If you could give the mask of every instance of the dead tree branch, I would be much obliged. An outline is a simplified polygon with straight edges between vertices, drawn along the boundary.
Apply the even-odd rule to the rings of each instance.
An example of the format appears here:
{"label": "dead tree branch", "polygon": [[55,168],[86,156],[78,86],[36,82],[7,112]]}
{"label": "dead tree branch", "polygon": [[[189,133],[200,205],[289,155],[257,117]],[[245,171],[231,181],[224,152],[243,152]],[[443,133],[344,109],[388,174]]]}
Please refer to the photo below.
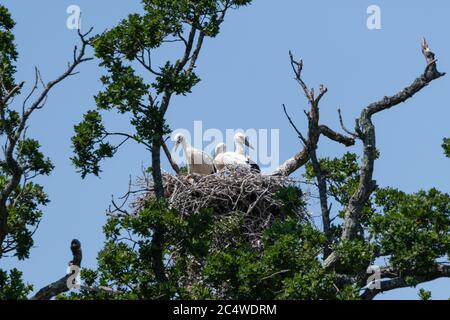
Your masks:
{"label": "dead tree branch", "polygon": [[286,116],[302,142],[304,147],[302,151],[284,164],[273,174],[278,175],[288,175],[297,169],[301,165],[305,165],[309,159],[312,164],[318,187],[322,217],[323,230],[327,238],[327,242],[324,247],[324,259],[331,253],[332,235],[330,229],[331,229],[330,208],[328,205],[327,190],[327,183],[319,162],[316,152],[320,136],[323,134],[330,139],[348,146],[354,145],[355,141],[354,137],[348,137],[336,132],[324,125],[319,125],[319,104],[321,100],[327,92],[327,88],[321,84],[319,91],[319,95],[315,98],[314,90],[308,87],[302,77],[303,61],[296,61],[290,51],[291,65],[295,74],[295,78],[301,87],[309,103],[310,109],[308,113],[305,112],[308,120],[308,131],[306,137],[299,131],[286,110],[285,104],[283,109]]}
{"label": "dead tree branch", "polygon": [[[75,269],[71,273],[67,274],[58,280],[40,289],[30,300],[49,300],[59,295],[67,292],[71,290],[68,285],[69,278],[75,276]],[[81,244],[79,240],[73,239],[70,247],[73,257],[71,261],[69,262],[69,266],[75,266],[81,268],[82,257],[82,253]],[[116,294],[119,293],[110,288],[101,286],[91,287],[80,285],[79,289],[95,293],[104,292],[110,294]]]}
{"label": "dead tree branch", "polygon": [[[307,163],[310,159],[310,153],[308,150],[308,146],[313,149],[315,149],[319,141],[321,134],[332,140],[347,146],[352,146],[355,142],[355,137],[352,136],[348,137],[337,132],[324,125],[319,125],[319,104],[321,100],[327,92],[327,89],[321,84],[318,96],[316,97],[313,89],[309,88],[302,78],[303,64],[303,60],[297,61],[295,60],[291,52],[289,52],[291,66],[295,75],[294,79],[298,82],[304,93],[309,103],[310,109],[307,115],[309,122],[307,137],[306,141],[304,141],[304,148],[297,153],[292,157],[279,166],[276,170],[272,172],[272,175],[288,176]],[[294,123],[290,120],[291,125]]]}
{"label": "dead tree branch", "polygon": [[450,266],[446,265],[439,265],[433,269],[426,272],[416,273],[418,272],[403,272],[401,273],[395,270],[391,267],[385,267],[381,268],[380,273],[380,279],[370,287],[365,288],[365,289],[361,295],[361,298],[365,300],[371,300],[375,298],[378,294],[388,291],[400,288],[410,287],[413,286],[405,281],[405,276],[413,277],[417,282],[421,283],[445,277],[448,278],[450,277]]}
{"label": "dead tree branch", "polygon": [[[37,292],[30,300],[49,300],[58,295],[70,291],[69,287],[67,286],[67,282],[69,278],[73,273],[66,275],[60,279],[44,287]],[[73,256],[72,260],[69,262],[69,266],[71,265],[76,266],[80,268],[81,266],[82,256],[81,243],[76,239],[72,240],[70,248]]]}
{"label": "dead tree branch", "polygon": [[[376,140],[375,127],[372,121],[372,117],[379,112],[389,109],[401,103],[406,101],[424,88],[433,81],[445,75],[437,70],[435,55],[430,49],[424,38],[421,45],[422,51],[427,63],[424,73],[414,80],[410,85],[394,95],[389,97],[387,96],[380,100],[369,105],[363,109],[359,118],[356,122],[357,124],[355,131],[359,132],[358,137],[362,142],[364,147],[361,168],[361,172],[359,184],[357,189],[350,199],[345,212],[343,230],[341,240],[351,240],[358,236],[359,222],[359,218],[364,207],[370,196],[377,186],[376,182],[373,178],[374,164],[376,157]],[[325,269],[331,269],[339,262],[339,258],[335,251],[324,262]]]}
{"label": "dead tree branch", "polygon": [[167,158],[173,170],[174,170],[176,174],[180,174],[180,172],[181,172],[179,167],[175,162],[172,157],[169,149],[167,146],[166,142],[163,139],[162,143],[162,147]]}

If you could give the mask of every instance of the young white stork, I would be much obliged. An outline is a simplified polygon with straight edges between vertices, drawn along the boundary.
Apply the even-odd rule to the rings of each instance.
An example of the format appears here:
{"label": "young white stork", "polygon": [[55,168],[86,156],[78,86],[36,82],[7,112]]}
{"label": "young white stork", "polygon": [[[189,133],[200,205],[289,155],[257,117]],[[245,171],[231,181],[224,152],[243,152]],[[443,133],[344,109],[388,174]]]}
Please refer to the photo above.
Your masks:
{"label": "young white stork", "polygon": [[224,143],[219,143],[215,148],[215,152],[214,157],[215,155],[213,162],[215,167],[218,171],[223,169],[225,166],[225,164],[223,162],[223,157],[226,152],[226,144]]}
{"label": "young white stork", "polygon": [[186,141],[185,137],[181,134],[177,134],[175,137],[175,152],[181,144],[186,160],[189,174],[194,173],[202,175],[206,175],[211,174],[215,172],[215,168],[213,163],[213,159],[206,153],[201,150],[194,148]]}
{"label": "young white stork", "polygon": [[260,172],[260,169],[258,165],[248,157],[245,156],[245,149],[244,145],[249,147],[253,149],[249,142],[247,137],[240,133],[238,133],[234,136],[236,152],[226,152],[226,148],[225,144],[221,143],[216,146],[216,155],[214,161],[215,167],[219,170],[223,169],[226,165],[235,165],[244,166],[248,168],[253,169]]}
{"label": "young white stork", "polygon": [[[236,151],[235,152],[241,155],[245,156],[245,146],[246,146],[251,149],[254,149],[252,145],[250,143],[248,139],[248,137],[241,133],[236,133],[234,137]],[[247,156],[246,158],[251,168],[252,169],[258,172],[260,172],[260,168],[257,163],[253,161],[250,157]]]}

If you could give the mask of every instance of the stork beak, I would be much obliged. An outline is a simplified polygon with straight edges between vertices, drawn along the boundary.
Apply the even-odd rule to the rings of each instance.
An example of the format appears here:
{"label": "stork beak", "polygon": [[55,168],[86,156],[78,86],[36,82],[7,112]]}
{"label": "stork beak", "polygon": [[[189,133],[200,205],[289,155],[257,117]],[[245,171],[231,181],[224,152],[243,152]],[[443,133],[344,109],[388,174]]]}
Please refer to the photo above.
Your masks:
{"label": "stork beak", "polygon": [[245,145],[251,149],[254,150],[253,146],[251,145],[248,139],[248,137],[246,137],[244,141]]}
{"label": "stork beak", "polygon": [[180,144],[179,142],[176,142],[174,151],[176,152]]}

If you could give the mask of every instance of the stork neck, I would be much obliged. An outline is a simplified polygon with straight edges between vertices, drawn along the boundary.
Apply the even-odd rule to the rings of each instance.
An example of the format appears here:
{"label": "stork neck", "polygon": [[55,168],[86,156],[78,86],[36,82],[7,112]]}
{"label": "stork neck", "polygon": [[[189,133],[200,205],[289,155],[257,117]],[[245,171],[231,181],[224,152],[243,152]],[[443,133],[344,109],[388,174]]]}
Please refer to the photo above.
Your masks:
{"label": "stork neck", "polygon": [[244,146],[243,144],[237,141],[235,142],[236,152],[237,153],[243,155],[245,155],[245,151]]}
{"label": "stork neck", "polygon": [[188,146],[187,142],[183,139],[181,142],[182,147],[184,152],[185,152],[186,156],[188,155],[186,154],[188,150]]}

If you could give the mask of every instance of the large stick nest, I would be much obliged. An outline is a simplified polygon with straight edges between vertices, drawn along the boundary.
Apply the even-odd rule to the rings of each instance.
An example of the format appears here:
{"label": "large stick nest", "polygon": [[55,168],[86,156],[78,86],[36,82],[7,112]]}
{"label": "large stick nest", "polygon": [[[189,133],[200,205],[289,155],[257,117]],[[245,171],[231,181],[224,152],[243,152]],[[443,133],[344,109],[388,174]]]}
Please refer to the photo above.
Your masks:
{"label": "large stick nest", "polygon": [[[238,214],[244,223],[244,232],[253,243],[259,239],[262,231],[269,227],[276,217],[281,218],[283,204],[279,197],[279,191],[285,187],[295,186],[296,182],[289,177],[264,175],[249,169],[238,166],[233,166],[211,175],[202,176],[194,174],[173,176],[169,174],[163,174],[163,180],[165,195],[171,208],[177,209],[183,217],[198,213],[202,209],[212,209],[216,218],[222,218]],[[145,201],[154,197],[153,192],[149,192],[143,197],[137,198],[134,205],[137,212]],[[298,208],[297,215],[301,218],[307,218],[303,208]],[[144,181],[148,188],[151,181]]]}

